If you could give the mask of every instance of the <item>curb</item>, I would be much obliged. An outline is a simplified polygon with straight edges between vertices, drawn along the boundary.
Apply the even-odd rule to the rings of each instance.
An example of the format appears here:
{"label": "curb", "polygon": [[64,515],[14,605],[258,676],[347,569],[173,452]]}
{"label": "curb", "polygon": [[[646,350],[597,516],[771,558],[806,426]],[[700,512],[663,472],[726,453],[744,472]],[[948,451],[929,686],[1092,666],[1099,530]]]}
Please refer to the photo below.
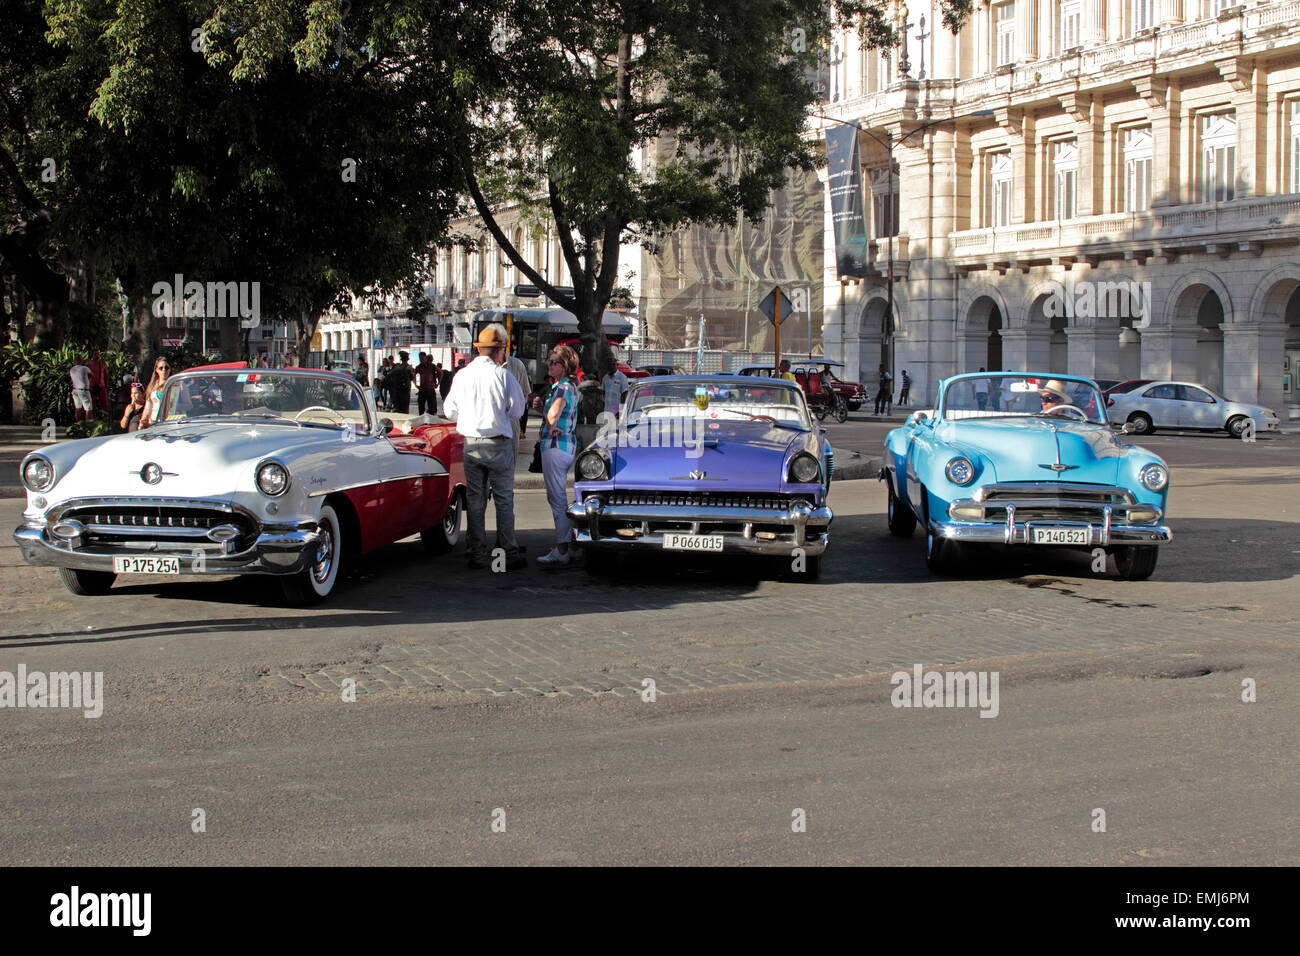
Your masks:
{"label": "curb", "polygon": [[878,477],[883,461],[882,457],[865,457],[852,452],[846,462],[840,462],[838,455],[832,475],[832,484],[842,481],[865,479],[872,479]]}

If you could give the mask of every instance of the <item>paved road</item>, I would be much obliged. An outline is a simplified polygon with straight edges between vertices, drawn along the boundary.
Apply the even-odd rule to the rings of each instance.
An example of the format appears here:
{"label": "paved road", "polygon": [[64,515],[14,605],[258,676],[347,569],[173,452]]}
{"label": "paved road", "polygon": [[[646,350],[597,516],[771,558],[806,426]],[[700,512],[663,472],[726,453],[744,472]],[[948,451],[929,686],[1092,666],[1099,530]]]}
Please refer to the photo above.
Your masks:
{"label": "paved road", "polygon": [[[1169,519],[1177,534],[1149,583],[1093,575],[1084,556],[994,557],[952,581],[925,572],[919,536],[905,543],[887,535],[880,484],[861,480],[834,486],[834,540],[818,584],[772,579],[768,567],[630,565],[611,582],[579,570],[495,575],[423,556],[416,541],[392,546],[323,608],[286,611],[268,580],[141,581],[94,600],[67,595],[52,572],[22,566],[7,539],[0,545],[0,669],[104,671],[105,716],[93,721],[67,711],[0,710],[0,862],[1119,862],[1294,863],[1300,843],[1289,817],[1299,798],[1294,750],[1297,710],[1300,441],[1290,436],[1255,442],[1159,435],[1145,441],[1175,465]],[[973,710],[907,710],[890,707],[890,672],[953,663],[1002,674],[1000,716],[985,721]],[[534,556],[549,539],[543,494],[520,493],[521,528]],[[0,500],[0,527],[15,525],[20,503]],[[789,832],[793,808],[808,810],[808,834]],[[1107,808],[1109,833],[1092,833],[1089,814]],[[1244,677],[1258,681],[1258,703],[1239,701]],[[190,833],[190,812],[207,811],[208,834]],[[505,808],[508,833],[491,833],[489,814]],[[641,700],[643,679],[656,681],[657,701]],[[885,431],[886,424],[852,423],[832,428]],[[357,701],[342,701],[344,681],[356,681]]]}

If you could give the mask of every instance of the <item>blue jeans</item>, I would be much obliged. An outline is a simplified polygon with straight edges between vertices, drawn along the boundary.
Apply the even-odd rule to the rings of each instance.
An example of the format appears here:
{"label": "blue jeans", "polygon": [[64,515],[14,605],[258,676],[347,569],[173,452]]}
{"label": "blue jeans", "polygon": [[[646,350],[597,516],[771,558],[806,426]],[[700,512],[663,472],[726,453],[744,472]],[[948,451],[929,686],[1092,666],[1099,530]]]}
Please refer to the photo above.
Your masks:
{"label": "blue jeans", "polygon": [[508,560],[518,555],[513,506],[515,449],[510,438],[467,438],[465,439],[464,466],[467,488],[467,550],[470,557],[485,561],[490,557],[486,537],[486,507],[489,490],[495,504],[496,518],[496,546],[505,550]]}

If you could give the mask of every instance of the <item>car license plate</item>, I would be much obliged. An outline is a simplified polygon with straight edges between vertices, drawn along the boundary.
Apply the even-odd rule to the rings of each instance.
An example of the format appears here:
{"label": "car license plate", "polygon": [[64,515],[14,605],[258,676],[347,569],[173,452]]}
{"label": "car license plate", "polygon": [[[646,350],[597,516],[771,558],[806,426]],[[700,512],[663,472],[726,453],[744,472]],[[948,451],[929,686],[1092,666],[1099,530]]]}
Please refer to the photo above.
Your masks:
{"label": "car license plate", "polygon": [[663,549],[676,550],[719,552],[723,551],[723,537],[719,535],[695,535],[669,532],[664,534],[663,543]]}
{"label": "car license plate", "polygon": [[181,574],[180,561],[179,557],[113,557],[113,569],[115,573],[165,574]]}
{"label": "car license plate", "polygon": [[1088,545],[1091,540],[1091,528],[1033,528],[1031,542],[1035,544],[1056,545]]}

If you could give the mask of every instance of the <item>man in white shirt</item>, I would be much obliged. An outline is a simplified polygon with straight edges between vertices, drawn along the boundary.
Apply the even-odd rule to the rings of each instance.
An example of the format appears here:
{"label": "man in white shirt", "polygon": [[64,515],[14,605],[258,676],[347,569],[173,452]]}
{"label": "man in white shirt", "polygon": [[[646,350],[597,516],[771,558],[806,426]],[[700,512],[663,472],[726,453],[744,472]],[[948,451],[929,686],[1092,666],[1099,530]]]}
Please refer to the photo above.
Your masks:
{"label": "man in white shirt", "polygon": [[610,415],[617,416],[620,410],[623,395],[626,391],[628,386],[628,378],[616,363],[614,369],[604,378],[605,409]]}
{"label": "man in white shirt", "polygon": [[525,399],[524,410],[520,416],[512,419],[513,429],[513,447],[517,456],[519,439],[526,425],[528,411],[527,400],[531,390],[531,385],[526,366],[518,357],[509,353],[510,346],[509,337],[504,326],[499,323],[492,323],[485,328],[494,331],[503,340],[507,342],[504,357],[503,365],[520,386],[521,392]]}
{"label": "man in white shirt", "polygon": [[490,490],[496,509],[496,544],[505,551],[507,571],[525,567],[526,559],[520,554],[515,535],[513,500],[515,455],[513,427],[524,411],[525,401],[518,382],[503,365],[507,343],[503,334],[489,326],[481,331],[475,345],[479,356],[456,374],[444,403],[444,416],[457,421],[457,431],[465,438],[464,465],[467,488],[467,546],[469,566],[478,569],[489,565],[485,520],[487,498]]}
{"label": "man in white shirt", "polygon": [[72,384],[72,399],[76,421],[86,420],[91,416],[92,402],[90,388],[91,371],[82,358],[77,356],[74,364],[69,373]]}

